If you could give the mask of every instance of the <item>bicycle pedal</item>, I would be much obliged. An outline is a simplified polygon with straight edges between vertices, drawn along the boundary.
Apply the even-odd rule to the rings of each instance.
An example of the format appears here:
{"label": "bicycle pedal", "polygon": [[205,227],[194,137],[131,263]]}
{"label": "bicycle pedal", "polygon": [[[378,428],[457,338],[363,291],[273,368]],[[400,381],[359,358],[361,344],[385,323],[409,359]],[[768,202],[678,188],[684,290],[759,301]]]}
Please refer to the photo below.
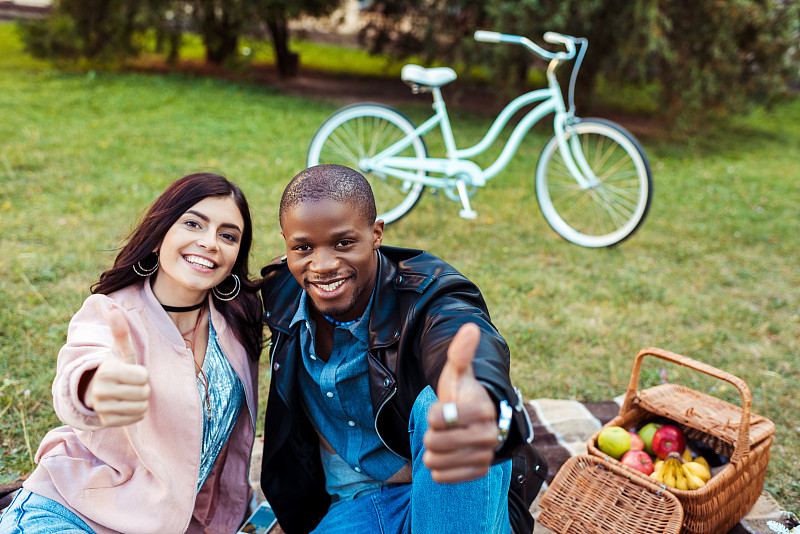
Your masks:
{"label": "bicycle pedal", "polygon": [[477,212],[474,210],[468,210],[462,209],[459,211],[459,215],[461,218],[468,219],[476,219],[477,217]]}

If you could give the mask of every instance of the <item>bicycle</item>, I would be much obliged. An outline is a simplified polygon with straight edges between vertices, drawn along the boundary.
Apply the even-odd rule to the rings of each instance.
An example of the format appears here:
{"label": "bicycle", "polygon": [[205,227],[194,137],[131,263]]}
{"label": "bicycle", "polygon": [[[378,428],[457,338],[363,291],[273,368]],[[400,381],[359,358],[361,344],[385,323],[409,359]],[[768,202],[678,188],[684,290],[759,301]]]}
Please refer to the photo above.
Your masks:
{"label": "bicycle", "polygon": [[[307,157],[307,166],[325,163],[336,163],[356,168],[370,180],[378,206],[378,216],[388,225],[405,215],[417,204],[425,187],[443,190],[448,198],[461,202],[460,217],[475,218],[476,214],[470,204],[470,197],[508,164],[531,127],[552,112],[554,135],[545,145],[537,163],[535,189],[541,211],[551,228],[568,241],[584,247],[604,247],[614,245],[629,237],[640,227],[649,209],[652,193],[652,177],[647,159],[637,140],[621,126],[605,119],[576,117],[574,98],[575,81],[589,40],[551,32],[544,33],[545,42],[563,45],[566,51],[550,52],[524,37],[479,30],[473,36],[478,42],[520,44],[549,62],[546,73],[547,88],[530,91],[511,101],[497,116],[481,141],[469,148],[457,149],[441,87],[457,78],[455,71],[448,67],[426,68],[411,64],[402,67],[401,79],[412,87],[414,93],[428,92],[432,93],[434,114],[418,127],[399,111],[379,103],[356,103],[336,111],[321,125],[311,141]],[[513,115],[523,106],[536,104],[515,126],[496,160],[484,169],[467,159],[483,152],[493,144]],[[430,157],[423,136],[437,126],[441,130],[447,157]],[[560,62],[575,59],[570,79],[567,108],[555,71]]]}

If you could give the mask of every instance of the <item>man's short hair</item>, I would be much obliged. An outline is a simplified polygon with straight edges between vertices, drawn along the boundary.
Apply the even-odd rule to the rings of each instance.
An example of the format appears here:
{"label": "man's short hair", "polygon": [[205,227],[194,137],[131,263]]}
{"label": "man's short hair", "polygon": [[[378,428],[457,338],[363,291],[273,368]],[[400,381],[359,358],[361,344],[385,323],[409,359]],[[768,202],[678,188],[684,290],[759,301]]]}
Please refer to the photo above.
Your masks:
{"label": "man's short hair", "polygon": [[357,171],[346,166],[331,164],[322,164],[305,169],[295,176],[289,183],[283,193],[280,204],[279,219],[282,228],[286,211],[293,207],[306,202],[315,202],[326,200],[349,204],[361,214],[370,226],[374,223],[377,215],[374,197],[371,187],[365,177]]}

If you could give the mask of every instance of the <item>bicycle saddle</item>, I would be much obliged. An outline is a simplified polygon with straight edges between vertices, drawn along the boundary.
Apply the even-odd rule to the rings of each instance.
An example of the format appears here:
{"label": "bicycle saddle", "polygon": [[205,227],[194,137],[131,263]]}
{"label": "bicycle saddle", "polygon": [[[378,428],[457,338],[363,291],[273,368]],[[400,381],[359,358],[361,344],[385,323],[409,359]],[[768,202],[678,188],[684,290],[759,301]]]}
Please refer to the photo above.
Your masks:
{"label": "bicycle saddle", "polygon": [[457,76],[454,70],[448,67],[426,68],[412,64],[408,64],[403,67],[401,71],[401,78],[404,82],[434,87],[439,87],[455,80]]}

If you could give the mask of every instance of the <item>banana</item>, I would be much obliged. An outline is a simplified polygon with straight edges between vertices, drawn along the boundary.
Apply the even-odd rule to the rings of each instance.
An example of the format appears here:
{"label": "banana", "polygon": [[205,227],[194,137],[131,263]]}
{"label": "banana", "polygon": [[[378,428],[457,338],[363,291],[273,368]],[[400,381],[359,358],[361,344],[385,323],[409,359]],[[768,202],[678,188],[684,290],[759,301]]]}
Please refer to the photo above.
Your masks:
{"label": "banana", "polygon": [[709,472],[710,474],[710,467],[707,460],[702,456],[698,455],[693,461],[705,467]]}
{"label": "banana", "polygon": [[686,477],[684,471],[682,467],[677,470],[676,481],[676,489],[683,490],[688,490],[688,485]]}
{"label": "banana", "polygon": [[690,462],[683,463],[683,468],[687,471],[701,479],[702,479],[703,483],[707,482],[711,477],[710,470],[700,463],[695,461]]}
{"label": "banana", "polygon": [[662,460],[658,460],[655,464],[653,473],[649,476],[659,482],[662,482],[663,478],[663,473],[664,463]]}
{"label": "banana", "polygon": [[682,467],[683,473],[685,477],[688,490],[695,490],[700,488],[705,485],[705,481],[701,478],[693,474],[687,467],[690,463],[685,463]]}
{"label": "banana", "polygon": [[683,461],[686,462],[691,462],[693,459],[693,457],[689,447],[686,447],[683,452],[682,457]]}
{"label": "banana", "polygon": [[674,488],[677,487],[677,468],[679,467],[675,460],[668,458],[664,463],[662,481],[666,485]]}
{"label": "banana", "polygon": [[676,486],[676,478],[674,472],[674,470],[670,467],[667,472],[664,476],[662,481],[666,485],[675,488]]}
{"label": "banana", "polygon": [[682,488],[688,488],[688,484],[686,481],[685,477],[681,472],[681,465],[682,459],[680,454],[676,452],[669,453],[664,461],[662,471],[662,481],[664,484],[673,488],[679,488],[679,483]]}

